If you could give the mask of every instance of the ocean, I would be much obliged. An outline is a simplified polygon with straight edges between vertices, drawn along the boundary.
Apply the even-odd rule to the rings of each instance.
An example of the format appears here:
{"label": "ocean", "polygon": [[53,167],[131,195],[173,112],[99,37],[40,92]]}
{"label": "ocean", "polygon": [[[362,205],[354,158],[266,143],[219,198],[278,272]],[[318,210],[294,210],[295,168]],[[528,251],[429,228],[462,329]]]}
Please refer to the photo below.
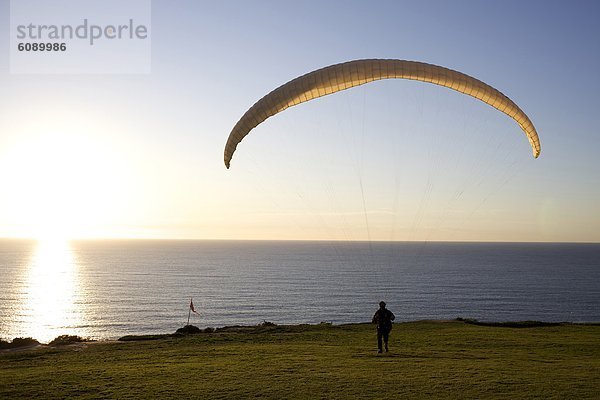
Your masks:
{"label": "ocean", "polygon": [[64,333],[99,339],[113,339],[129,334],[169,333],[186,324],[191,297],[199,315],[191,314],[190,323],[202,328],[232,325],[255,325],[264,321],[285,324],[330,322],[336,324],[370,321],[379,301],[384,299],[399,321],[430,319],[474,318],[484,321],[511,321],[526,320],[584,322],[600,322],[600,244],[387,242],[186,241],[132,240],[74,241],[70,243],[38,243],[34,241],[0,239],[0,338],[33,337],[45,343]]}

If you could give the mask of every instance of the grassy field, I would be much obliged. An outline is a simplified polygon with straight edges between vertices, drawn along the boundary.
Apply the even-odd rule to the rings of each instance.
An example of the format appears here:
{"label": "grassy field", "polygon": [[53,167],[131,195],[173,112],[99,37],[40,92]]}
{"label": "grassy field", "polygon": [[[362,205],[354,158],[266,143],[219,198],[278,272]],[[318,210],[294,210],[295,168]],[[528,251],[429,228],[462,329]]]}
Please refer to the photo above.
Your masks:
{"label": "grassy field", "polygon": [[60,347],[0,352],[0,398],[61,398],[79,396],[86,398],[198,398],[223,399],[268,398],[312,399],[467,398],[549,398],[566,399],[600,398],[600,325],[569,325],[522,328],[478,326],[457,321],[445,322],[422,322],[395,324],[390,341],[390,354],[376,354],[376,337],[372,326],[365,324],[337,326],[283,326],[233,329],[184,337],[167,337],[157,340],[82,344]]}

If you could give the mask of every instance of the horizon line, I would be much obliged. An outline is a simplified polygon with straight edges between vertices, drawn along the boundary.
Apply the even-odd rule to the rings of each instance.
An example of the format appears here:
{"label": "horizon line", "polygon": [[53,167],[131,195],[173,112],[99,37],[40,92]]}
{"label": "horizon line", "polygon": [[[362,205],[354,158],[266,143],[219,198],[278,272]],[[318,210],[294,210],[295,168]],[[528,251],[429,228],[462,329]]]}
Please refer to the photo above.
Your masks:
{"label": "horizon line", "polygon": [[[197,238],[183,237],[179,238],[159,237],[123,237],[86,237],[65,239],[66,242],[89,241],[178,241],[233,242],[298,242],[349,243],[447,243],[468,243],[511,244],[600,244],[600,241],[522,241],[500,240],[357,240],[335,239],[251,239],[231,238],[227,239],[221,238]],[[31,237],[6,237],[0,236],[0,240],[22,240],[39,242],[47,239]]]}

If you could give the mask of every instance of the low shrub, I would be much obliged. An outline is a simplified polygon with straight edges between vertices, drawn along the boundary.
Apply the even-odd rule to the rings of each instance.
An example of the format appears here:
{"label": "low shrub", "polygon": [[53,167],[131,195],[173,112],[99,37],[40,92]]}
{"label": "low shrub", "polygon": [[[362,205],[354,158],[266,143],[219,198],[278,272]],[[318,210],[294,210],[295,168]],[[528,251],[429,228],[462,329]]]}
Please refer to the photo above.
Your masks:
{"label": "low shrub", "polygon": [[86,339],[76,335],[60,335],[54,339],[48,344],[54,346],[59,346],[72,344],[76,343],[87,342],[91,340],[87,339]]}
{"label": "low shrub", "polygon": [[196,334],[201,333],[201,329],[196,326],[191,325],[187,325],[182,328],[177,329],[176,333],[187,334]]}
{"label": "low shrub", "polygon": [[19,337],[14,339],[10,342],[4,340],[0,340],[0,349],[9,349],[37,345],[41,344],[38,341],[30,337],[24,338]]}

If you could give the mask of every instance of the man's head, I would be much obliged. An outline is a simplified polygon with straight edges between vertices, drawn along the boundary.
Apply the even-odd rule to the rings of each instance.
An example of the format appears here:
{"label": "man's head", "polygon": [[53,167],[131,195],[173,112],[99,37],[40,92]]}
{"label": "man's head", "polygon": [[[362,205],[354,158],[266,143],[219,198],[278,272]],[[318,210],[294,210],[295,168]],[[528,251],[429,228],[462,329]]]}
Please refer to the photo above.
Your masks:
{"label": "man's head", "polygon": [[383,301],[381,301],[379,302],[379,306],[381,309],[385,309],[386,305],[387,304]]}

